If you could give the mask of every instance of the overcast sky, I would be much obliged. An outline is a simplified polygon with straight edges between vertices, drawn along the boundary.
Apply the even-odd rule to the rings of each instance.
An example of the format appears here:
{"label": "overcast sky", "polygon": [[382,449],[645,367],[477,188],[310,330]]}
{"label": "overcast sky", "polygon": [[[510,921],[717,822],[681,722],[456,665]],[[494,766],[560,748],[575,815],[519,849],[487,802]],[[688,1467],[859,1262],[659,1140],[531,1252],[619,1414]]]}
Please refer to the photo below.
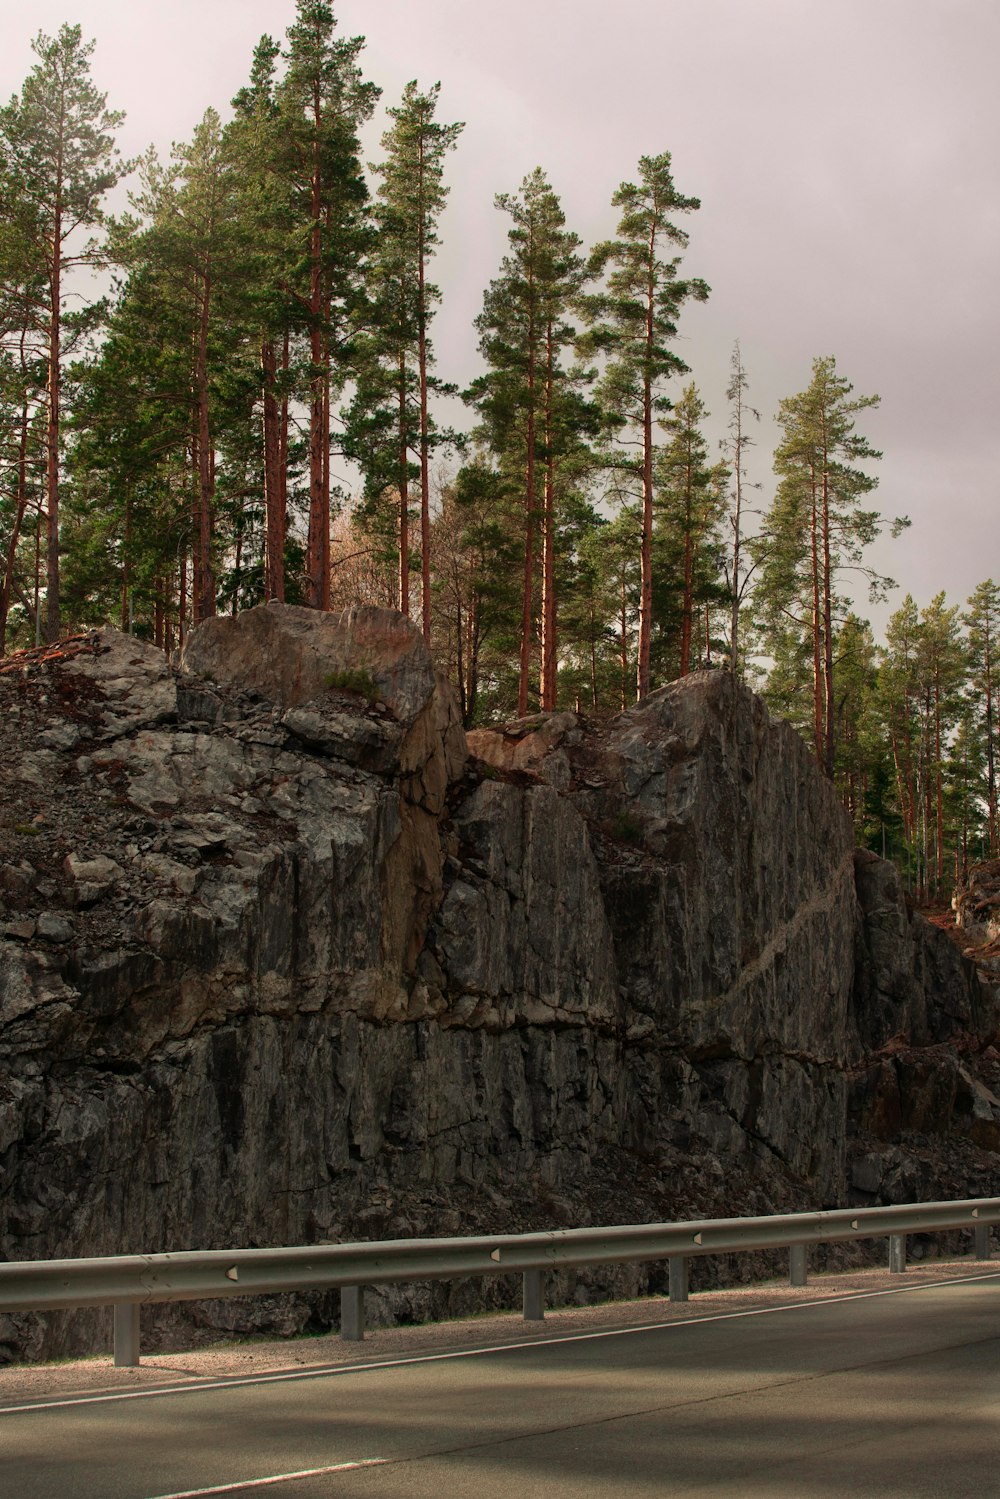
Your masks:
{"label": "overcast sky", "polygon": [[[879,393],[883,405],[859,424],[883,456],[876,502],[886,515],[910,514],[912,530],[878,548],[875,561],[923,604],[940,588],[959,603],[984,576],[1000,577],[996,490],[1000,463],[1000,201],[999,6],[995,0],[617,0],[374,0],[334,0],[340,31],[368,38],[362,66],[392,106],[409,79],[442,84],[439,118],[467,122],[448,171],[452,189],[435,276],[446,294],[434,331],[441,375],[462,383],[478,370],[473,319],[503,251],[507,224],[491,201],[540,164],[562,198],[569,223],[588,245],[614,231],[611,193],[634,176],[639,156],[670,150],[679,191],[701,198],[684,267],[712,286],[710,301],[685,310],[678,347],[713,414],[713,436],[722,435],[729,356],[739,338],[761,424],[751,472],[769,499],[776,403],[809,383],[812,358],[832,354],[859,394]],[[31,37],[77,21],[97,44],[92,70],[110,105],[128,114],[119,140],[126,155],[186,138],[209,104],[223,111],[248,74],[252,49],[263,31],[280,38],[294,15],[292,0],[0,0],[0,98],[17,90],[32,64]],[[373,122],[368,155],[377,155],[382,113]]]}

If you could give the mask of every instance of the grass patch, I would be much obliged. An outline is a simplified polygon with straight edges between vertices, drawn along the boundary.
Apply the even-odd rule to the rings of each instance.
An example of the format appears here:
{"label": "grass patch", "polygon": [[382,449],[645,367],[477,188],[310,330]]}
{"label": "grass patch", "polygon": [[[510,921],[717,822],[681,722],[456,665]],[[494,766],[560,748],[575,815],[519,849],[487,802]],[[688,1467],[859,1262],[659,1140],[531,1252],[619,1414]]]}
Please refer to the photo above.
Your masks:
{"label": "grass patch", "polygon": [[325,689],[351,693],[361,696],[372,702],[379,700],[382,695],[370,672],[365,667],[332,671],[324,676],[323,683]]}

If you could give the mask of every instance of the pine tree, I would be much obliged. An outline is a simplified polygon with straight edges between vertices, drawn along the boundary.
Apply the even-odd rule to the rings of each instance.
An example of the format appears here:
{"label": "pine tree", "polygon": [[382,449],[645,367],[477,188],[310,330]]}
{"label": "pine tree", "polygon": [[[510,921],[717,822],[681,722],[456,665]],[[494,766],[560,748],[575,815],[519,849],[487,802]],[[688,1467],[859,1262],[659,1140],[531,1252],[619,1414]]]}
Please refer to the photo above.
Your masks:
{"label": "pine tree", "polygon": [[605,354],[607,361],[600,396],[611,424],[627,440],[638,430],[641,456],[636,464],[623,460],[638,484],[642,518],[640,545],[641,584],[637,694],[640,700],[649,693],[653,602],[654,425],[670,408],[662,386],[672,376],[690,372],[681,357],[669,347],[677,332],[677,320],[686,300],[706,300],[710,290],[702,279],[680,277],[680,255],[663,258],[664,247],[685,248],[689,238],[672,217],[699,209],[700,200],[680,195],[673,182],[670,153],[639,159],[639,183],[623,183],[612,199],[613,206],[622,209],[617,239],[597,245],[590,260],[593,275],[607,274],[606,292],[587,299],[585,306],[591,329],[585,348]]}
{"label": "pine tree", "polygon": [[47,383],[46,478],[46,638],[53,642],[60,633],[60,482],[62,459],[62,377],[66,354],[64,339],[67,281],[75,267],[102,265],[105,255],[99,238],[81,239],[81,234],[103,226],[102,199],[124,170],[112,136],[125,116],[106,109],[106,96],[95,89],[89,70],[94,43],[82,43],[80,26],[64,25],[54,39],[40,32],[32,44],[38,61],[17,95],[0,113],[0,146],[7,165],[7,186],[14,198],[4,197],[1,212],[8,226],[14,214],[31,235],[34,274],[24,282],[38,299],[35,311],[44,324]]}
{"label": "pine tree", "polygon": [[288,242],[288,224],[292,214],[291,194],[283,172],[284,129],[276,96],[275,73],[281,47],[268,35],[263,35],[254,52],[249,83],[233,99],[235,118],[228,130],[228,146],[237,169],[237,214],[246,227],[246,250],[252,267],[247,277],[252,304],[248,311],[259,351],[259,411],[265,516],[264,598],[285,600],[285,558],[288,502],[290,351],[294,323],[293,302],[289,292],[292,259]]}
{"label": "pine tree", "polygon": [[965,676],[966,659],[960,634],[958,607],[946,607],[944,593],[939,593],[921,614],[920,668],[921,684],[921,731],[924,803],[922,811],[926,881],[931,892],[938,895],[945,877],[946,834],[944,808],[946,761],[948,744],[963,707],[961,692]]}
{"label": "pine tree", "polygon": [[0,524],[5,529],[0,586],[0,656],[6,649],[9,616],[16,599],[34,628],[39,623],[38,598],[31,595],[30,578],[34,572],[38,594],[38,571],[27,542],[30,512],[40,518],[44,503],[47,353],[43,328],[39,328],[36,310],[44,297],[44,284],[34,251],[43,229],[34,219],[31,205],[18,195],[13,175],[0,182],[4,213],[0,221]]}
{"label": "pine tree", "polygon": [[444,487],[440,512],[433,521],[432,538],[435,555],[435,636],[438,657],[457,689],[466,728],[493,715],[510,716],[516,705],[517,678],[509,664],[517,657],[518,575],[519,551],[515,496],[501,471],[484,462],[474,461],[460,468],[453,484]]}
{"label": "pine tree", "polygon": [[479,436],[524,495],[523,560],[517,713],[522,716],[528,711],[539,523],[542,543],[542,661],[539,700],[545,708],[554,707],[556,692],[556,593],[555,564],[558,478],[561,465],[578,460],[581,428],[589,419],[582,391],[587,376],[578,367],[565,365],[562,355],[575,341],[575,330],[566,319],[586,275],[577,236],[567,229],[559,200],[539,168],[524,179],[518,195],[499,195],[496,206],[510,214],[509,252],[484,297],[484,309],[475,323],[481,335],[480,348],[489,368],[466,394],[480,414]]}
{"label": "pine tree", "polygon": [[[817,763],[832,780],[835,768],[836,732],[834,645],[836,614],[846,606],[837,591],[839,577],[847,567],[867,578],[870,600],[884,597],[892,582],[864,564],[863,553],[885,524],[878,511],[863,509],[862,499],[876,487],[878,480],[856,465],[881,457],[855,428],[855,415],[878,405],[878,397],[852,397],[853,386],[837,374],[834,358],[814,360],[812,381],[805,391],[780,403],[778,420],[782,435],[773,463],[780,483],[754,550],[761,567],[757,596],[761,603],[767,650],[786,649],[789,632],[809,642],[812,659],[812,741]],[[894,521],[893,534],[909,522]]]}
{"label": "pine tree", "polygon": [[[427,281],[427,262],[439,243],[437,227],[449,190],[443,183],[445,158],[464,128],[462,123],[446,125],[434,120],[441,86],[439,82],[423,94],[415,80],[406,85],[400,106],[388,111],[394,125],[381,137],[387,159],[376,169],[380,176],[378,220],[380,231],[376,256],[386,299],[383,337],[388,341],[396,375],[397,431],[397,485],[400,526],[400,609],[409,612],[408,547],[408,489],[410,452],[415,446],[419,460],[422,627],[425,640],[430,641],[431,603],[429,456],[434,444],[434,428],[429,411],[431,348],[427,331],[433,305],[441,299],[439,289]],[[409,365],[415,359],[417,412],[411,413],[412,386]]]}
{"label": "pine tree", "polygon": [[657,452],[653,544],[654,574],[654,624],[669,675],[687,676],[700,655],[695,621],[724,603],[722,527],[725,517],[728,470],[724,464],[708,465],[708,446],[701,429],[708,413],[693,382],[685,390],[661,426],[670,441]]}
{"label": "pine tree", "polygon": [[920,624],[918,607],[908,593],[899,608],[891,615],[886,628],[886,643],[882,655],[877,688],[879,712],[890,746],[901,818],[908,877],[912,886],[921,883],[922,876],[916,865],[918,850],[917,828],[921,799],[919,782],[919,684]]}
{"label": "pine tree", "polygon": [[188,361],[187,379],[174,389],[187,392],[190,416],[188,438],[193,484],[192,561],[192,619],[195,624],[215,613],[217,585],[214,549],[219,393],[222,382],[241,342],[246,242],[236,203],[236,178],[218,114],[211,108],[196,128],[190,144],[174,146],[171,164],[164,168],[151,153],[143,164],[143,192],[133,201],[149,225],[142,232],[133,223],[127,251],[146,297],[155,297],[164,334],[169,328],[177,363]]}
{"label": "pine tree", "polygon": [[285,149],[282,169],[289,184],[297,261],[290,286],[309,340],[305,374],[309,411],[309,514],[306,565],[306,602],[314,608],[330,607],[330,529],[331,509],[330,446],[332,398],[345,382],[360,308],[363,258],[371,245],[366,213],[368,195],[359,159],[358,129],[371,116],[380,91],[362,78],[357,62],[364,38],[336,39],[332,6],[325,0],[297,0],[296,19],[288,31],[287,71],[276,92]]}
{"label": "pine tree", "polygon": [[750,484],[745,464],[746,449],[754,444],[747,431],[748,417],[759,423],[761,413],[747,402],[749,382],[742,358],[741,348],[738,340],[734,346],[730,364],[730,379],[725,393],[730,405],[727,437],[720,445],[727,459],[732,483],[729,518],[732,538],[728,576],[731,604],[729,655],[731,669],[735,674],[741,667],[739,619],[753,569],[746,569],[743,557],[743,535],[746,487]]}
{"label": "pine tree", "polygon": [[1000,827],[998,823],[997,750],[998,715],[997,710],[998,675],[1000,668],[1000,587],[991,579],[978,585],[968,600],[968,608],[963,620],[968,633],[969,683],[973,695],[969,732],[975,734],[980,744],[984,778],[984,793],[987,810],[988,844],[990,857],[996,857],[1000,850]]}
{"label": "pine tree", "polygon": [[871,809],[870,792],[876,768],[884,753],[884,730],[878,718],[875,697],[878,674],[878,659],[874,639],[868,622],[849,611],[836,633],[834,649],[837,687],[836,704],[836,783],[854,824],[856,842],[868,845],[874,831],[869,824]]}

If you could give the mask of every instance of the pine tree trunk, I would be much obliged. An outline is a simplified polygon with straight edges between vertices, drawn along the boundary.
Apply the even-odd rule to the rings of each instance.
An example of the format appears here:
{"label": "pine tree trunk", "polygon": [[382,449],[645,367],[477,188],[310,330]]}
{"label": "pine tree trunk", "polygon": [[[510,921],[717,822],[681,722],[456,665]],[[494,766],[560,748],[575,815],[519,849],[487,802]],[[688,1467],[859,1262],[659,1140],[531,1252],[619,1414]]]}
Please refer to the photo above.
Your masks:
{"label": "pine tree trunk", "polygon": [[692,474],[690,460],[685,473],[685,519],[682,624],[679,674],[682,678],[689,674],[691,667],[694,607],[693,596],[694,557],[693,534]]}
{"label": "pine tree trunk", "polygon": [[187,557],[186,553],[180,558],[178,585],[178,646],[183,647],[187,634],[187,609],[188,605],[187,594]]}
{"label": "pine tree trunk", "polygon": [[897,786],[897,793],[904,826],[904,838],[909,845],[913,840],[913,827],[912,804],[908,795],[908,784],[904,775],[896,736],[894,732],[890,737],[894,768]]}
{"label": "pine tree trunk", "polygon": [[48,337],[48,399],[46,457],[46,556],[47,560],[46,641],[53,644],[60,635],[59,521],[59,456],[61,377],[61,306],[62,188],[60,159],[53,225],[53,236],[50,266],[50,298]]}
{"label": "pine tree trunk", "polygon": [[456,684],[464,722],[467,709],[464,656],[464,631],[462,605],[460,596],[456,603]]}
{"label": "pine tree trunk", "polygon": [[741,522],[742,494],[742,390],[737,391],[735,459],[735,508],[733,518],[733,554],[730,659],[731,669],[735,676],[738,670],[739,658],[738,640],[740,596]]}
{"label": "pine tree trunk", "polygon": [[398,473],[399,521],[398,598],[400,611],[408,617],[410,612],[409,569],[409,496],[408,479],[409,453],[407,411],[406,363],[405,350],[401,347],[398,354]]}
{"label": "pine tree trunk", "polygon": [[278,509],[281,519],[282,575],[284,577],[284,549],[287,538],[288,520],[287,495],[288,477],[289,427],[290,424],[288,388],[287,378],[290,366],[290,336],[286,329],[283,338],[281,372],[283,377],[282,386],[282,398],[280,406],[278,442],[278,474],[279,492]]}
{"label": "pine tree trunk", "polygon": [[810,532],[812,588],[813,700],[814,737],[814,757],[822,770],[824,763],[823,689],[822,691],[821,589],[819,573],[819,548],[816,477],[814,468],[811,474],[811,525]]}
{"label": "pine tree trunk", "polygon": [[619,618],[619,654],[620,676],[620,710],[624,712],[627,706],[628,666],[627,631],[627,600],[625,576],[623,569],[621,580]]}
{"label": "pine tree trunk", "polygon": [[422,133],[419,144],[418,192],[419,196],[418,223],[418,353],[420,420],[420,471],[422,630],[425,641],[430,645],[431,631],[429,478],[429,428],[427,354],[426,265],[426,211],[424,203],[424,141]]}
{"label": "pine tree trunk", "polygon": [[121,619],[121,629],[123,633],[129,633],[130,559],[131,555],[131,497],[130,486],[126,483],[122,556]]}
{"label": "pine tree trunk", "polygon": [[28,502],[27,479],[27,454],[29,419],[28,403],[26,397],[22,403],[17,450],[15,510],[11,534],[8,546],[2,586],[0,590],[0,657],[6,653],[6,633],[18,546]]}
{"label": "pine tree trunk", "polygon": [[331,605],[330,526],[330,478],[331,466],[330,443],[330,361],[328,344],[324,338],[324,367],[321,430],[323,435],[322,456],[322,507],[323,521],[320,538],[320,573],[321,577],[320,608],[328,612]]}
{"label": "pine tree trunk", "polygon": [[998,846],[998,814],[996,765],[995,761],[992,665],[992,644],[990,636],[989,618],[986,614],[984,647],[986,739],[988,829],[990,857],[996,857]]}
{"label": "pine tree trunk", "polygon": [[198,499],[196,579],[198,584],[194,600],[193,617],[195,624],[214,615],[216,611],[215,586],[212,563],[212,512],[214,497],[214,466],[209,417],[208,378],[208,338],[210,311],[211,281],[206,274],[202,277],[200,318],[195,371],[198,433]]}
{"label": "pine tree trunk", "polygon": [[832,576],[829,489],[829,464],[824,431],[823,474],[823,594],[824,670],[825,700],[824,704],[825,728],[823,766],[827,779],[833,780],[835,772],[835,707],[834,684],[832,608]]}
{"label": "pine tree trunk", "polygon": [[641,701],[649,694],[650,686],[652,598],[653,457],[653,396],[650,372],[654,342],[655,285],[654,280],[656,222],[655,217],[650,234],[646,300],[645,365],[642,394],[642,464],[643,498],[640,562],[641,575],[638,660],[637,669],[637,699]]}
{"label": "pine tree trunk", "polygon": [[518,701],[518,717],[527,715],[529,677],[532,636],[536,499],[536,432],[535,389],[536,381],[535,316],[533,274],[529,271],[529,302],[527,383],[528,397],[526,445],[525,538]]}
{"label": "pine tree trunk", "polygon": [[276,393],[277,357],[273,340],[264,338],[261,345],[263,443],[264,449],[265,522],[266,535],[265,552],[265,598],[284,601],[284,532],[285,528],[284,501],[280,454],[280,430],[281,420]]}
{"label": "pine tree trunk", "polygon": [[323,538],[329,529],[329,517],[324,508],[324,454],[325,369],[322,321],[323,297],[322,249],[322,172],[320,154],[321,101],[318,88],[314,90],[313,113],[315,134],[311,198],[309,330],[310,364],[309,511],[306,568],[306,604],[314,608],[322,608],[324,595]]}
{"label": "pine tree trunk", "polygon": [[592,708],[596,713],[598,705],[596,636],[597,621],[591,618],[591,642],[590,657]]}
{"label": "pine tree trunk", "polygon": [[935,781],[936,803],[935,813],[936,821],[936,887],[939,891],[943,880],[944,866],[944,810],[943,797],[941,705],[939,671],[939,667],[936,671],[935,690]]}
{"label": "pine tree trunk", "polygon": [[543,499],[542,637],[541,702],[542,711],[553,711],[556,706],[557,676],[557,619],[555,585],[554,505],[555,469],[553,419],[553,376],[554,354],[552,320],[548,318],[546,330],[546,363],[544,424],[545,432],[546,462]]}

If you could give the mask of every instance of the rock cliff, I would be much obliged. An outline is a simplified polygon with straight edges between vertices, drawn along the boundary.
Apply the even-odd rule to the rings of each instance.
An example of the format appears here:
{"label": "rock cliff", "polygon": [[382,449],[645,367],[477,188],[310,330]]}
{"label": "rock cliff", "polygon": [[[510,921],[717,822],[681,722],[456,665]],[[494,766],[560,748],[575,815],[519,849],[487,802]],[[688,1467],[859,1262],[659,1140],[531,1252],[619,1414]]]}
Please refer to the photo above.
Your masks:
{"label": "rock cliff", "polygon": [[[751,1212],[994,1190],[1000,1122],[997,994],[942,934],[908,910],[893,868],[853,849],[849,821],[798,739],[726,672],[704,672],[660,691],[601,730],[565,713],[463,736],[453,697],[408,621],[390,612],[357,608],[337,617],[272,605],[200,626],[175,670],[153,648],[108,629],[0,664],[0,902],[0,1256],[10,1259],[381,1237]],[[336,1318],[336,1295],[159,1309],[159,1332],[300,1327]],[[0,1349],[7,1357],[72,1352],[106,1340],[102,1313],[0,1319]],[[510,1295],[502,1282],[386,1290],[376,1315],[419,1317]],[[567,1278],[563,1294],[660,1284],[663,1266]]]}

